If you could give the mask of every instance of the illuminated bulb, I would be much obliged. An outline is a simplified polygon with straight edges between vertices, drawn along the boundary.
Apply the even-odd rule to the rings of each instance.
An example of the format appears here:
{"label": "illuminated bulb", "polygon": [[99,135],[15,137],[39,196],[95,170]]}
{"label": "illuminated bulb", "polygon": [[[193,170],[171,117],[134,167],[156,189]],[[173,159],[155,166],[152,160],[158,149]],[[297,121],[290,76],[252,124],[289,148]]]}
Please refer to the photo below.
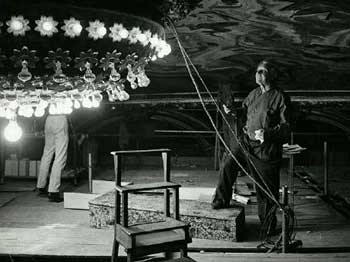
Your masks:
{"label": "illuminated bulb", "polygon": [[5,110],[5,117],[8,119],[13,119],[14,115],[15,117],[15,112],[12,110],[8,108],[6,109]]}
{"label": "illuminated bulb", "polygon": [[12,120],[10,120],[8,125],[5,127],[4,131],[4,135],[5,139],[9,141],[10,142],[14,142],[18,141],[21,137],[23,132],[21,128],[17,123],[16,121]]}
{"label": "illuminated bulb", "polygon": [[75,100],[74,103],[74,107],[75,109],[79,109],[81,106],[80,102],[77,100]]}
{"label": "illuminated bulb", "polygon": [[92,101],[88,98],[84,98],[82,102],[82,106],[86,108],[91,108],[92,106]]}
{"label": "illuminated bulb", "polygon": [[146,41],[147,39],[145,34],[142,33],[138,35],[138,40],[142,43]]}
{"label": "illuminated bulb", "polygon": [[57,103],[56,106],[56,114],[63,114],[65,110],[64,107],[62,103]]}
{"label": "illuminated bulb", "polygon": [[70,98],[66,98],[65,101],[65,106],[68,107],[72,107],[73,105],[73,103],[71,99]]}
{"label": "illuminated bulb", "polygon": [[20,106],[22,107],[19,107],[17,114],[21,116],[24,116],[25,115],[25,111],[24,107]]}
{"label": "illuminated bulb", "polygon": [[123,39],[124,39],[128,38],[129,32],[128,34],[128,30],[125,29],[121,29],[119,32],[119,36]]}
{"label": "illuminated bulb", "polygon": [[6,112],[5,108],[1,106],[0,109],[0,117],[5,117],[6,113]]}
{"label": "illuminated bulb", "polygon": [[63,108],[62,106],[62,113],[67,114],[71,114],[73,110],[72,107],[68,107],[64,106]]}
{"label": "illuminated bulb", "polygon": [[55,105],[56,104],[51,104],[49,107],[49,113],[52,115],[57,114],[57,109]]}
{"label": "illuminated bulb", "polygon": [[92,107],[96,108],[100,106],[100,102],[99,102],[95,99],[93,99],[92,102]]}
{"label": "illuminated bulb", "polygon": [[132,89],[137,89],[138,85],[136,82],[131,82],[130,85]]}
{"label": "illuminated bulb", "polygon": [[103,96],[99,93],[95,93],[94,95],[94,99],[100,103],[103,99]]}
{"label": "illuminated bulb", "polygon": [[71,114],[73,111],[72,107],[70,107],[66,109],[66,113],[69,114]]}
{"label": "illuminated bulb", "polygon": [[26,106],[25,108],[25,112],[24,116],[30,118],[28,117],[32,117],[34,112],[33,108],[30,106]]}
{"label": "illuminated bulb", "polygon": [[78,35],[80,34],[82,30],[82,25],[81,27],[80,23],[74,23],[72,27],[72,31],[77,35]]}
{"label": "illuminated bulb", "polygon": [[44,30],[49,32],[52,31],[53,27],[53,26],[52,22],[48,21],[44,21],[46,22],[43,22],[42,27]]}
{"label": "illuminated bulb", "polygon": [[163,51],[162,51],[158,53],[158,58],[163,58],[165,55]]}
{"label": "illuminated bulb", "polygon": [[130,97],[128,93],[126,91],[122,90],[120,93],[120,100],[123,101],[128,100]]}
{"label": "illuminated bulb", "polygon": [[163,50],[161,51],[163,51],[165,55],[169,55],[171,52],[171,46],[168,44],[166,44],[163,48]]}
{"label": "illuminated bulb", "polygon": [[41,99],[38,106],[44,109],[48,106],[48,102],[44,100]]}
{"label": "illuminated bulb", "polygon": [[155,55],[153,55],[151,59],[151,61],[156,61],[157,60],[157,56]]}
{"label": "illuminated bulb", "polygon": [[12,100],[14,101],[10,101],[9,104],[9,108],[12,109],[16,109],[18,106],[18,104],[16,100]]}
{"label": "illuminated bulb", "polygon": [[45,113],[45,112],[44,108],[43,108],[39,106],[38,106],[35,111],[34,114],[35,117],[42,117]]}
{"label": "illuminated bulb", "polygon": [[23,27],[23,23],[17,20],[13,20],[15,21],[12,21],[11,26],[11,28],[15,31],[21,30]]}
{"label": "illuminated bulb", "polygon": [[99,36],[99,37],[103,37],[107,32],[106,28],[102,26],[101,26],[99,27],[98,27],[96,31]]}
{"label": "illuminated bulb", "polygon": [[127,80],[131,83],[135,81],[136,80],[136,76],[131,70],[130,68],[129,71],[127,75]]}

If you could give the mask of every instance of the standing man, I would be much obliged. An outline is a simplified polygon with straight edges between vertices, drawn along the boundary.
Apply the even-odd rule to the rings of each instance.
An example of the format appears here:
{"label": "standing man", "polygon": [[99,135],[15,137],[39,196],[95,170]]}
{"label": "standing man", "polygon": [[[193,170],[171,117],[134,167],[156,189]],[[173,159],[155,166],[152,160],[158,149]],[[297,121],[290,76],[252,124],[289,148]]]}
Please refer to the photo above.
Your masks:
{"label": "standing man", "polygon": [[[282,145],[289,140],[289,113],[290,101],[284,92],[275,86],[276,70],[270,62],[266,61],[261,61],[258,66],[255,75],[255,80],[258,87],[251,91],[248,96],[243,102],[243,117],[245,117],[245,124],[243,128],[243,134],[239,139],[240,143],[239,147],[235,148],[232,152],[240,162],[248,165],[250,174],[254,175],[254,179],[266,190],[266,185],[277,200],[279,199],[280,166],[282,158]],[[229,154],[219,172],[219,180],[212,204],[212,208],[216,209],[229,207],[229,204],[232,197],[232,186],[236,179],[239,167]],[[267,233],[272,233],[276,226],[277,221],[275,213],[275,203],[257,186],[258,215],[261,223],[265,223],[268,214],[272,210],[271,218]]]}
{"label": "standing man", "polygon": [[[61,184],[61,175],[66,163],[69,138],[67,117],[64,115],[48,115],[45,124],[45,142],[44,151],[41,160],[39,173],[37,183],[37,187],[40,195],[46,195],[46,188],[49,177],[48,192],[48,197],[50,201],[55,202],[61,202],[64,200],[60,195],[59,189]],[[52,167],[50,177],[49,175],[49,171],[53,157],[54,157],[54,161]]]}

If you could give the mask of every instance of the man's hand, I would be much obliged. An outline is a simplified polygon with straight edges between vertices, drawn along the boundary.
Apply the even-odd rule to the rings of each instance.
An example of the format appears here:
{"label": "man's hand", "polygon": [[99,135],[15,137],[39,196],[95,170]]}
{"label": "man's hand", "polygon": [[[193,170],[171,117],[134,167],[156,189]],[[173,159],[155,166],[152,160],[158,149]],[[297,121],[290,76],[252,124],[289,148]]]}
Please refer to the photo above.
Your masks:
{"label": "man's hand", "polygon": [[264,130],[262,129],[257,130],[253,131],[255,132],[255,139],[260,141],[262,144],[264,141]]}

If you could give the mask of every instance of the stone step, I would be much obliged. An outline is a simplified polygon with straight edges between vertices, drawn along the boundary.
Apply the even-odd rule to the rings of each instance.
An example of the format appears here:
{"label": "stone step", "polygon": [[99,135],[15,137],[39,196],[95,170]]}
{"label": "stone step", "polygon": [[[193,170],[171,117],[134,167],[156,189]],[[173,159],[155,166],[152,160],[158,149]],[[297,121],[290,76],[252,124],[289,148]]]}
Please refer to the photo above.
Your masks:
{"label": "stone step", "polygon": [[[245,219],[244,208],[240,206],[233,207],[225,209],[215,210],[211,209],[210,203],[193,200],[180,200],[180,217],[182,221],[190,224],[190,230],[192,237],[206,239],[217,240],[240,241],[244,231]],[[163,196],[158,194],[129,194],[129,225],[136,224],[154,222],[160,221],[164,218],[163,213]],[[99,196],[89,202],[90,216],[90,227],[101,228],[114,224],[115,204],[115,192],[112,191]]]}

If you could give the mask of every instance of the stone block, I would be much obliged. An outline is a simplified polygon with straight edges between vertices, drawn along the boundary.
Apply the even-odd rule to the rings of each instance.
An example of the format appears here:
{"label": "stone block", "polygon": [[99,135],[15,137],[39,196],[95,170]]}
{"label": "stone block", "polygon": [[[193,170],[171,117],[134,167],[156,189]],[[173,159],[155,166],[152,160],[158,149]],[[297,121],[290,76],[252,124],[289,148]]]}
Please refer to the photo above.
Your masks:
{"label": "stone block", "polygon": [[[180,216],[181,220],[192,225],[190,230],[192,237],[196,238],[217,240],[240,241],[244,232],[245,220],[244,208],[240,206],[225,209],[215,210],[211,209],[210,203],[193,200],[180,200]],[[163,216],[163,198],[162,194],[129,194],[129,224],[134,224],[154,222],[162,220]],[[101,228],[113,224],[115,219],[115,192],[111,191],[89,201],[90,217],[90,227]]]}

